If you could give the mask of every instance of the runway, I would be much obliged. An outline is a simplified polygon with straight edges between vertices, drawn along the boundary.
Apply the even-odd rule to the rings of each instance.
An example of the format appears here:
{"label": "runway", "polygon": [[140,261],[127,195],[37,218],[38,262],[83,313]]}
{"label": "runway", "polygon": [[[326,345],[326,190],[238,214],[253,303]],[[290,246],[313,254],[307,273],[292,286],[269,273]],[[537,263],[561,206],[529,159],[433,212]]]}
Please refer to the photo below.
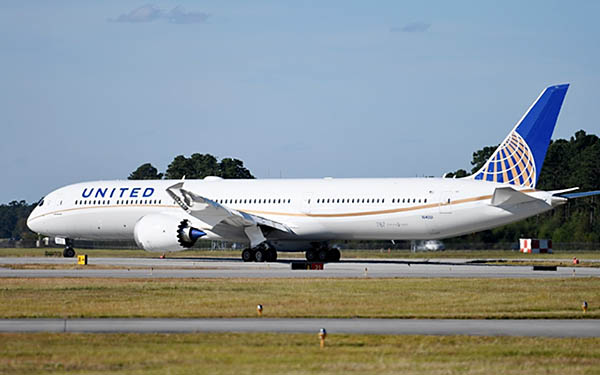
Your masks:
{"label": "runway", "polygon": [[181,333],[204,332],[235,332],[318,333],[320,328],[325,328],[329,334],[371,334],[394,335],[453,335],[498,336],[563,337],[600,337],[600,320],[583,319],[579,320],[469,320],[385,319],[286,319],[256,318],[254,319],[4,319],[0,320],[0,332],[41,332],[98,333]]}
{"label": "runway", "polygon": [[[71,258],[20,257],[8,258],[0,258],[0,278],[60,278],[64,277],[115,278],[291,278],[397,278],[402,277],[411,278],[415,277],[438,278],[501,278],[600,277],[600,268],[586,267],[560,267],[555,271],[534,271],[532,266],[492,265],[473,263],[469,260],[422,260],[408,259],[386,260],[347,260],[336,263],[326,263],[323,270],[291,270],[290,260],[268,263],[245,263],[239,260],[210,258],[172,258],[168,259],[146,258],[89,258],[90,267],[80,266],[75,268],[67,267],[55,269],[18,269],[26,265],[59,265],[74,266],[77,261]],[[10,268],[9,265],[15,265],[16,269]]]}

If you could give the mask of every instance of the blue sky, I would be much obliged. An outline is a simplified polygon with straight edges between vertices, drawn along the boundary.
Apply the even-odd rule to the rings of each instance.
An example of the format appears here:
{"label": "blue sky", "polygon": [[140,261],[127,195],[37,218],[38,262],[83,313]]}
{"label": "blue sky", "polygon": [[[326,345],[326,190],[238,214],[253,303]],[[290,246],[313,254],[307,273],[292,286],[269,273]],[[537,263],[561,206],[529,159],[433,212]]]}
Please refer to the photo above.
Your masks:
{"label": "blue sky", "polygon": [[580,129],[600,134],[598,95],[600,84],[600,1],[413,2],[385,1],[160,1],[147,3],[134,1],[5,1],[0,2],[0,127],[1,131],[0,168],[3,172],[0,203],[16,199],[36,200],[54,188],[79,181],[123,178],[140,165],[149,161],[163,172],[175,155],[198,152],[241,159],[257,177],[386,177],[437,176],[458,168],[468,168],[473,150],[500,142],[545,86],[557,83],[572,83],[553,138],[567,138]]}

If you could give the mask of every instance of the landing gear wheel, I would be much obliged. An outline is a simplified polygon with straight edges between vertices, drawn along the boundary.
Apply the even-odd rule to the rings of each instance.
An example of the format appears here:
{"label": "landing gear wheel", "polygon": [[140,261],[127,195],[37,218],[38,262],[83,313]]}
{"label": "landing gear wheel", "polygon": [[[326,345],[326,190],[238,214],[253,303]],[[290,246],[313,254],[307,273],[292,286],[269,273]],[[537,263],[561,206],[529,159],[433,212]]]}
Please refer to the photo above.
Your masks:
{"label": "landing gear wheel", "polygon": [[329,253],[328,255],[329,261],[334,262],[339,262],[341,255],[340,251],[337,249],[330,249],[328,253]]}
{"label": "landing gear wheel", "polygon": [[277,254],[276,250],[272,249],[270,249],[266,251],[266,261],[269,262],[275,262],[277,259]]}
{"label": "landing gear wheel", "polygon": [[266,261],[267,251],[268,250],[261,249],[257,249],[255,253],[255,258],[256,262],[262,262]]}
{"label": "landing gear wheel", "polygon": [[75,251],[72,247],[68,246],[63,250],[63,256],[67,258],[71,258],[75,256]]}
{"label": "landing gear wheel", "polygon": [[255,260],[255,256],[254,252],[250,249],[246,249],[244,250],[243,250],[241,255],[244,262],[250,262]]}
{"label": "landing gear wheel", "polygon": [[307,249],[305,256],[306,254],[306,259],[311,262],[316,260],[317,258],[317,254],[316,250],[312,249],[308,250]]}
{"label": "landing gear wheel", "polygon": [[328,261],[329,257],[329,251],[326,249],[322,249],[320,250],[319,250],[317,255],[319,261],[324,262]]}

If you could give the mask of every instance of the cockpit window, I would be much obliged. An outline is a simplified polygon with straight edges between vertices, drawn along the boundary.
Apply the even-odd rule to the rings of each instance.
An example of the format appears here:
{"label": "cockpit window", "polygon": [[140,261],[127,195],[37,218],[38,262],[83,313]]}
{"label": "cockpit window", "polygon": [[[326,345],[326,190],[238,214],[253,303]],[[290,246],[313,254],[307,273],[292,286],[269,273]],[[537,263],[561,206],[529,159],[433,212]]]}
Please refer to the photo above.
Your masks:
{"label": "cockpit window", "polygon": [[44,197],[43,197],[39,200],[38,205],[39,206],[41,206],[39,207],[43,206],[44,202]]}

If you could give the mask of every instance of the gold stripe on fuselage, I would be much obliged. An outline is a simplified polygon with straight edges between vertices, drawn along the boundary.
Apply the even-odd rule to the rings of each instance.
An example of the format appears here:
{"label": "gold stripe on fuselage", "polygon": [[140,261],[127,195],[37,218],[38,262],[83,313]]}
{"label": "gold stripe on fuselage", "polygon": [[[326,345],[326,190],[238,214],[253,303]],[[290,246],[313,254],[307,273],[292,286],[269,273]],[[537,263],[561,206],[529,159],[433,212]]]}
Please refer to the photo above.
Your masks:
{"label": "gold stripe on fuselage", "polygon": [[[257,210],[252,210],[230,207],[230,208],[252,214],[263,215],[274,215],[279,216],[302,217],[328,218],[341,217],[351,217],[389,214],[413,211],[444,206],[449,206],[491,199],[493,195],[485,195],[475,197],[455,200],[448,203],[434,203],[410,207],[370,211],[342,213],[334,213],[330,214],[324,213],[321,214],[280,212]],[[145,207],[170,208],[179,208],[179,206],[173,205],[109,205],[103,206],[96,206],[78,207],[67,209],[54,211],[39,215],[31,219],[32,220],[44,216],[65,212],[85,209],[100,208]],[[535,192],[535,189],[517,190],[523,193]]]}

